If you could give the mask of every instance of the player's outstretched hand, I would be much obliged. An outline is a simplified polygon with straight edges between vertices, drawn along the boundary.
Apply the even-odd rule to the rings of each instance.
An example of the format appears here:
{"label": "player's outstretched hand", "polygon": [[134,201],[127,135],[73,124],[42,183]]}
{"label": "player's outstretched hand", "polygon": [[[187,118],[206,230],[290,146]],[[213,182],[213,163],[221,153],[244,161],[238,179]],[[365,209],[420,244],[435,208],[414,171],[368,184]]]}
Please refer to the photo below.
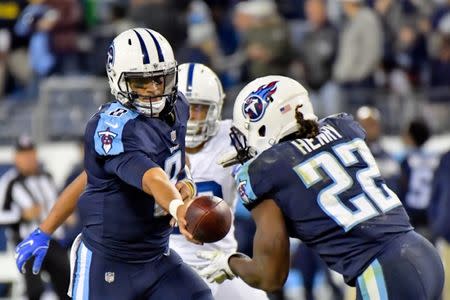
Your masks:
{"label": "player's outstretched hand", "polygon": [[15,250],[16,254],[16,264],[20,272],[25,273],[25,264],[31,257],[35,257],[33,266],[32,270],[33,274],[38,274],[40,270],[49,246],[49,242],[51,237],[37,228],[25,239],[17,246]]}
{"label": "player's outstretched hand", "polygon": [[196,255],[200,258],[210,261],[209,265],[199,270],[198,272],[200,276],[205,278],[208,282],[212,283],[215,282],[220,284],[227,279],[234,279],[235,275],[230,268],[228,262],[229,258],[234,255],[238,255],[241,253],[225,253],[219,250],[213,251],[198,251]]}
{"label": "player's outstretched hand", "polygon": [[193,243],[198,244],[204,244],[199,241],[195,240],[193,236],[187,229],[187,222],[185,218],[186,212],[189,205],[189,202],[185,202],[184,204],[178,207],[177,212],[177,222],[179,227],[180,233],[184,235],[186,239]]}

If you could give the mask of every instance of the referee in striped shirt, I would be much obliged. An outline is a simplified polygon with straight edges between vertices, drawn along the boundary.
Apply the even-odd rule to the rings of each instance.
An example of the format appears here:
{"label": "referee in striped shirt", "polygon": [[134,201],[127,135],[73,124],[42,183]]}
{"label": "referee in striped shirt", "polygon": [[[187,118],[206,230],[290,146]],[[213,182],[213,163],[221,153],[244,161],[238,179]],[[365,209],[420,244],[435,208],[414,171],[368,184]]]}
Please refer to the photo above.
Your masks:
{"label": "referee in striped shirt", "polygon": [[[16,143],[15,159],[15,167],[7,171],[0,179],[0,224],[9,226],[12,230],[12,238],[15,244],[27,237],[43,220],[50,210],[57,198],[57,189],[50,174],[44,171],[39,164],[37,157],[37,152],[33,141],[27,136],[20,136]],[[67,293],[70,277],[70,269],[67,252],[57,241],[51,240],[47,255],[41,268],[49,273],[52,285],[59,299],[69,299]],[[32,261],[25,265],[25,279],[27,290],[27,295],[30,300],[39,300],[45,289],[41,276],[32,274]],[[62,238],[62,232],[55,232],[54,239]]]}

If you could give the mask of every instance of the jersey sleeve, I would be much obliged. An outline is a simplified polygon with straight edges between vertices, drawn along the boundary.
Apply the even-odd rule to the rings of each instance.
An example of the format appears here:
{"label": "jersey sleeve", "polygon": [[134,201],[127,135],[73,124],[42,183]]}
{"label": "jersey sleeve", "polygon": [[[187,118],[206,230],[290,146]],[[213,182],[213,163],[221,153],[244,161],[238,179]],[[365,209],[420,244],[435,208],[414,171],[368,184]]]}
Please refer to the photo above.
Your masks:
{"label": "jersey sleeve", "polygon": [[330,123],[337,128],[345,131],[343,133],[352,137],[358,137],[364,140],[366,136],[366,132],[358,122],[354,120],[354,118],[351,114],[345,113],[340,113],[329,116],[325,118],[320,121],[322,124],[326,123]]}
{"label": "jersey sleeve", "polygon": [[95,153],[100,159],[104,160],[104,167],[107,172],[116,175],[125,182],[139,189],[142,189],[142,178],[145,172],[149,169],[158,166],[150,156],[151,153],[156,153],[156,146],[152,143],[147,142],[143,140],[144,134],[134,120],[139,115],[117,103],[113,103],[101,113],[97,122],[95,131],[93,132],[94,148]]}
{"label": "jersey sleeve", "polygon": [[[97,154],[104,157],[117,155],[124,152],[127,140],[125,131],[127,126],[131,120],[135,119],[138,115],[137,113],[125,108],[118,103],[112,103],[105,111],[101,112],[97,122],[97,126],[94,132],[94,146]],[[128,140],[131,145],[135,142],[132,140]]]}
{"label": "jersey sleeve", "polygon": [[110,158],[106,160],[105,165],[105,169],[107,172],[116,174],[120,179],[129,184],[137,188],[142,190],[142,179],[146,171],[150,169],[155,167],[159,167],[155,162],[142,151],[134,150],[136,151],[127,151],[119,155]]}
{"label": "jersey sleeve", "polygon": [[262,201],[273,197],[273,193],[272,193],[274,185],[272,178],[275,178],[271,174],[273,159],[268,159],[272,156],[267,151],[264,152],[255,159],[246,163],[238,170],[236,172],[235,178],[238,191],[238,198],[248,210],[252,209]]}

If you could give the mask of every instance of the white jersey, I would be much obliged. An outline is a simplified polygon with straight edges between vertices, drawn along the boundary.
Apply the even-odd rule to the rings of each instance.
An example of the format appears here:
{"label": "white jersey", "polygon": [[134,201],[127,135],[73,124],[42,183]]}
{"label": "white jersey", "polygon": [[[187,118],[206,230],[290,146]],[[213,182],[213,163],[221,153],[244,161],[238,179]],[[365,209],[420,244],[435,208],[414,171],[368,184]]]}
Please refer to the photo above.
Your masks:
{"label": "white jersey", "polygon": [[[186,154],[189,160],[192,177],[196,184],[199,195],[214,195],[224,199],[234,212],[236,207],[237,195],[237,191],[234,179],[232,175],[233,167],[224,168],[216,163],[222,154],[234,149],[230,142],[229,134],[231,125],[231,120],[224,120],[220,122],[219,130],[217,134],[205,143],[204,147],[198,152],[194,154]],[[186,263],[195,269],[201,268],[210,264],[210,261],[198,258],[197,251],[205,251],[220,250],[226,253],[236,252],[237,248],[237,242],[234,235],[234,226],[232,221],[231,229],[225,238],[215,243],[206,243],[203,245],[197,245],[187,241],[185,237],[180,234],[172,234],[170,237],[170,247],[176,251]],[[210,288],[215,300],[245,300],[249,299],[256,300],[269,300],[265,292],[249,286],[240,278],[237,277],[232,280],[227,280],[221,284],[206,282]]]}
{"label": "white jersey", "polygon": [[[198,195],[213,195],[222,198],[231,208],[234,213],[236,205],[236,188],[232,172],[233,167],[224,168],[217,164],[217,160],[223,153],[234,149],[230,142],[229,134],[231,125],[231,120],[224,120],[220,122],[219,130],[217,134],[205,143],[204,147],[198,152],[194,154],[186,154],[189,160],[192,177],[197,186]],[[219,249],[227,253],[236,251],[237,247],[237,242],[234,235],[234,226],[232,221],[231,229],[226,237],[219,241],[214,243],[206,243],[203,245],[196,245],[186,240],[186,238],[180,234],[172,234],[170,238],[170,247],[176,251],[188,265],[197,267],[202,266],[206,266],[209,262],[205,260],[198,258],[196,254],[199,251],[206,251]]]}

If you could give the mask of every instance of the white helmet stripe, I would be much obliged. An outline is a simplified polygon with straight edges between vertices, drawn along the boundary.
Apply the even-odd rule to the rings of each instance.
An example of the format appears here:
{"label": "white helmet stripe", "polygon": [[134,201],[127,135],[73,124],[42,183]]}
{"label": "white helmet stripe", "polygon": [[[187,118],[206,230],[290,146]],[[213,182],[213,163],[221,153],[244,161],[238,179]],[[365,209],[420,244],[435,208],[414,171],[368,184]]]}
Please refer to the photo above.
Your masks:
{"label": "white helmet stripe", "polygon": [[149,30],[145,29],[150,35],[151,36],[156,48],[158,55],[159,62],[164,62],[164,58],[162,50],[160,45],[157,39]]}
{"label": "white helmet stripe", "polygon": [[150,63],[149,54],[148,56],[147,46],[146,48],[145,43],[141,35],[135,30],[133,30],[136,34],[138,38],[140,45],[143,57],[143,64],[148,64]]}

